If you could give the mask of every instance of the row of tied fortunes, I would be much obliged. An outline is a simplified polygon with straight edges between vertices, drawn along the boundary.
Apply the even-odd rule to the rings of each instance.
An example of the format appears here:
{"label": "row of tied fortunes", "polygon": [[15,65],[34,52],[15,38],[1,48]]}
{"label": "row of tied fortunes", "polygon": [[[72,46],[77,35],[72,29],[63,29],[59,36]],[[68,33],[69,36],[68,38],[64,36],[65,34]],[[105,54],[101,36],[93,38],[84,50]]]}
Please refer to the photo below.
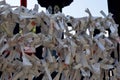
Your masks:
{"label": "row of tied fortunes", "polygon": [[[103,80],[107,79],[116,80],[120,77],[120,73],[119,54],[117,48],[117,46],[120,42],[118,34],[118,26],[114,21],[112,18],[112,14],[107,15],[102,11],[99,12],[104,16],[102,17],[95,17],[90,13],[89,9],[84,10],[90,16],[79,18],[75,18],[71,16],[66,16],[62,13],[52,14],[47,13],[49,12],[38,12],[38,7],[36,4],[33,10],[30,10],[22,6],[12,6],[8,4],[4,1],[0,1],[0,62],[1,80],[5,79],[6,80],[10,79],[15,80],[19,79],[23,80],[25,79],[32,80],[33,78],[36,79],[40,76],[42,80],[79,80],[83,78],[85,79],[92,80]],[[14,9],[11,8],[16,8]]]}

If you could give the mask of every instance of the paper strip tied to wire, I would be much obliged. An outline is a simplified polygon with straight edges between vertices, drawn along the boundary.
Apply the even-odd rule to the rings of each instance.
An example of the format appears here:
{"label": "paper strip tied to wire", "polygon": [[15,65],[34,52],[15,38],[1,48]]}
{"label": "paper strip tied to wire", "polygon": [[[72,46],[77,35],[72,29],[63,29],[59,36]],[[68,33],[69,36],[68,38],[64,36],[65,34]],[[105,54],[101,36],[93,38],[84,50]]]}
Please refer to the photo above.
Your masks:
{"label": "paper strip tied to wire", "polygon": [[[84,77],[84,80],[116,80],[120,79],[120,65],[117,47],[118,46],[116,45],[120,43],[120,39],[118,35],[118,26],[112,18],[112,14],[110,12],[107,16],[103,11],[99,11],[103,17],[95,17],[90,13],[89,9],[84,10],[90,16],[79,18],[75,18],[71,16],[66,16],[62,13],[51,14],[43,12],[38,12],[38,8],[36,4],[34,10],[30,10],[22,6],[22,7],[17,6],[15,7],[8,4],[4,1],[0,1],[0,70],[2,73],[0,77],[1,80],[19,80],[17,79],[23,80],[27,79],[30,80],[34,79],[40,76],[42,80],[80,80]],[[37,48],[41,47],[39,46],[43,46],[40,52],[37,52]],[[37,55],[41,55],[41,59],[35,54],[40,53]],[[17,8],[13,10],[12,8]]]}

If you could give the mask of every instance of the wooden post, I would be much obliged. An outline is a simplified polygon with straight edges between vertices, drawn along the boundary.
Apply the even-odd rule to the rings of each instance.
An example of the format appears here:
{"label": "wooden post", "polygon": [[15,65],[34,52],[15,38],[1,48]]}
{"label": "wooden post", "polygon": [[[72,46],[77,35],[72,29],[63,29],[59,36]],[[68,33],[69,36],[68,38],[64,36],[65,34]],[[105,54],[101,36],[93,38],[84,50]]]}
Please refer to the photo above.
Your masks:
{"label": "wooden post", "polygon": [[[113,19],[115,20],[116,24],[119,24],[120,25],[120,14],[119,16],[120,11],[120,7],[118,7],[119,5],[119,0],[114,1],[112,0],[108,0],[108,11],[113,14]],[[120,51],[119,53],[120,44],[118,44],[117,47],[117,51],[118,55],[117,53],[118,57],[118,61],[120,61]],[[118,34],[120,37],[120,26],[118,28]]]}
{"label": "wooden post", "polygon": [[21,2],[21,6],[27,7],[27,0],[21,0],[20,4]]}

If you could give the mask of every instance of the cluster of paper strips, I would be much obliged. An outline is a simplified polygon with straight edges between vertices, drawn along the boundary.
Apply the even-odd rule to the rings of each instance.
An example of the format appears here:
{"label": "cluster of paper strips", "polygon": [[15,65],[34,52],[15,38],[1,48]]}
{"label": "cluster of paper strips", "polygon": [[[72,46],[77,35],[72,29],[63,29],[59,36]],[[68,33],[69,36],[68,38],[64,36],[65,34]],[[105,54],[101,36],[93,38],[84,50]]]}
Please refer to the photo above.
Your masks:
{"label": "cluster of paper strips", "polygon": [[[0,1],[0,71],[2,72],[1,79],[2,80],[18,80],[16,79],[25,80],[25,79],[32,80],[34,76],[35,77],[38,77],[39,75],[45,73],[41,80],[82,80],[82,78],[85,80],[118,80],[120,77],[120,64],[118,60],[119,57],[117,51],[117,46],[120,42],[120,41],[117,30],[118,25],[116,24],[112,18],[112,14],[110,14],[106,15],[103,11],[99,12],[104,16],[102,17],[93,17],[90,12],[88,8],[84,11],[89,14],[89,17],[75,18],[71,16],[66,16],[62,13],[52,14],[42,12],[38,12],[38,7],[36,4],[33,10],[29,10],[26,8],[22,6],[11,6],[4,1]],[[34,55],[36,52],[36,48],[42,45],[43,46],[42,53],[38,53],[41,55],[42,54],[43,59],[39,59]],[[13,34],[16,24],[19,24],[20,29],[18,33],[17,34]],[[41,32],[36,34],[36,26],[41,26],[39,27],[41,31]],[[58,73],[53,77],[50,75],[54,72]],[[106,36],[107,31],[109,32],[109,36]],[[11,9],[14,8],[16,9]]]}

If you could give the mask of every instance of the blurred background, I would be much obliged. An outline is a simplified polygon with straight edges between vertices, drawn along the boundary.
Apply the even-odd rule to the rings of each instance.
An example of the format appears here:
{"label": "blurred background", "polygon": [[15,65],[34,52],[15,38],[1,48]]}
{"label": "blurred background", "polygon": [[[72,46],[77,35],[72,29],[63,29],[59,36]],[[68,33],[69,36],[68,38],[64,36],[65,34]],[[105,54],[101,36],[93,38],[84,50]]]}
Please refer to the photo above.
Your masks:
{"label": "blurred background", "polygon": [[[89,8],[89,9],[91,12],[93,16],[102,16],[100,13],[101,9],[102,10],[107,14],[108,14],[108,9],[107,0],[74,0],[72,4],[71,2],[71,5],[67,6],[68,7],[63,8],[63,12],[65,15],[69,15],[77,18],[78,17],[89,16],[87,15],[89,14],[85,13],[85,9],[88,8]],[[29,9],[33,9],[34,5],[39,3],[37,3],[37,0],[36,0],[27,0],[27,8]],[[20,6],[20,0],[6,0],[7,3],[14,6]],[[43,10],[44,11],[46,11],[46,9],[41,7],[39,4],[39,12]],[[0,0],[1,1],[3,0]]]}

